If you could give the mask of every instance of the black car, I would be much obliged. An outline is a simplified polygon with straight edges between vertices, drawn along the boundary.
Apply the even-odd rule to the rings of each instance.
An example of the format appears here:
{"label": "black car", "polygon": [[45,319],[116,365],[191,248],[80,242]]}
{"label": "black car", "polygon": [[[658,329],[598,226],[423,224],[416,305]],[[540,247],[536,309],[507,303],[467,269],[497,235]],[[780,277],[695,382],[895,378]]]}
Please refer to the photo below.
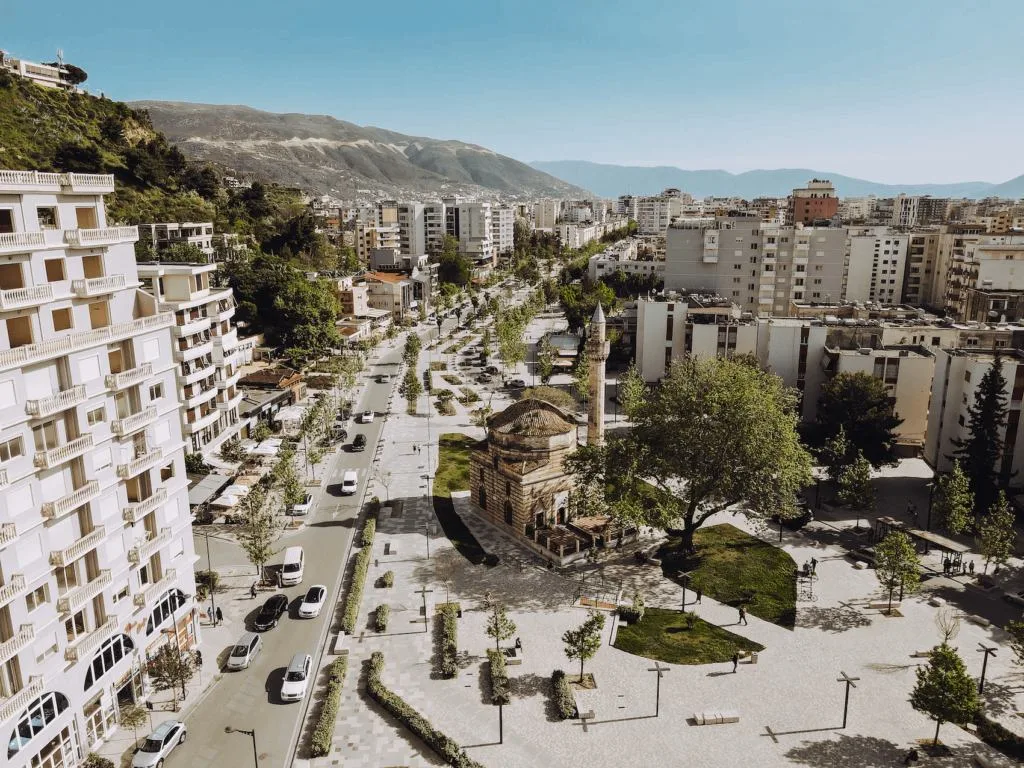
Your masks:
{"label": "black car", "polygon": [[286,595],[282,594],[276,594],[268,599],[261,608],[258,613],[253,622],[253,628],[258,631],[265,631],[275,627],[278,623],[280,616],[286,612],[288,607],[288,599]]}
{"label": "black car", "polygon": [[357,434],[354,439],[352,445],[352,451],[361,451],[365,450],[367,440],[365,434]]}

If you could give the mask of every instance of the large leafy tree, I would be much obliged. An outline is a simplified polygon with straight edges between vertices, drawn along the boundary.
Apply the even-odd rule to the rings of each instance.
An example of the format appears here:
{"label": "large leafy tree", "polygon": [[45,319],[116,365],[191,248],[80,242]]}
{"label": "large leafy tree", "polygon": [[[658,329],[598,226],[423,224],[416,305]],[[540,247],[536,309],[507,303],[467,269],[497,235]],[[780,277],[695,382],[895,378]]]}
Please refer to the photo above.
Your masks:
{"label": "large leafy tree", "polygon": [[969,480],[961,467],[960,462],[956,459],[950,472],[937,478],[933,508],[933,512],[943,529],[954,534],[963,533],[969,528],[973,520],[974,499],[970,489]]}
{"label": "large leafy tree", "polygon": [[986,513],[994,501],[1000,481],[1000,460],[1002,453],[1002,435],[1007,416],[1006,380],[1002,373],[1002,359],[997,351],[989,368],[982,377],[975,392],[974,402],[968,407],[967,437],[953,441],[955,449],[953,457],[959,459],[969,479],[975,502],[975,510],[980,515]]}
{"label": "large leafy tree", "polygon": [[438,277],[440,282],[461,286],[468,285],[472,276],[472,264],[469,259],[458,251],[458,240],[450,235],[446,235],[443,241],[441,253],[438,258]]}
{"label": "large leafy tree", "polygon": [[1004,492],[1000,490],[987,515],[979,521],[977,540],[980,552],[985,559],[985,572],[990,563],[994,562],[997,567],[1006,563],[1013,552],[1016,535],[1014,513],[1010,508]]}
{"label": "large leafy tree", "polygon": [[860,517],[874,508],[875,500],[875,495],[873,486],[871,482],[871,464],[859,451],[851,464],[844,468],[838,482],[837,500],[842,504],[858,512],[857,528],[860,528]]}
{"label": "large leafy tree", "polygon": [[609,491],[608,505],[616,517],[630,523],[670,529],[681,537],[683,551],[694,551],[694,533],[717,513],[734,506],[742,515],[761,520],[777,513],[792,514],[797,492],[811,481],[811,460],[797,436],[796,393],[785,387],[779,377],[736,360],[687,358],[673,364],[658,389],[648,390],[631,415],[634,427],[626,436],[611,436],[604,446],[583,446],[567,459],[567,469],[583,478],[598,478]]}
{"label": "large leafy tree", "polygon": [[895,463],[896,429],[903,421],[893,411],[895,399],[889,395],[882,380],[864,372],[838,374],[823,386],[817,417],[818,436],[823,442],[833,438],[842,427],[848,441],[850,458],[859,450],[875,468]]}
{"label": "large leafy tree", "polygon": [[898,589],[902,592],[912,593],[917,590],[920,580],[919,560],[913,544],[908,535],[900,531],[892,531],[876,547],[875,573],[880,583],[888,591],[889,609],[891,613],[894,590]]}
{"label": "large leafy tree", "polygon": [[963,661],[954,648],[944,643],[933,649],[927,665],[918,668],[916,672],[917,680],[910,698],[911,705],[919,711],[926,713],[936,721],[934,744],[938,742],[939,729],[944,722],[964,723],[971,721],[980,706],[976,685],[967,672]]}

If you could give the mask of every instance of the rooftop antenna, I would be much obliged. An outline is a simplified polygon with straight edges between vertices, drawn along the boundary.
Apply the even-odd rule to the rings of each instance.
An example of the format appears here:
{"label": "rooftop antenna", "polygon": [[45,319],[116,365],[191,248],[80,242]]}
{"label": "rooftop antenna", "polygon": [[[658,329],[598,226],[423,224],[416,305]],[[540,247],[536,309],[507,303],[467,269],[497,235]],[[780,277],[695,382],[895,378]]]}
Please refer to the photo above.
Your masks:
{"label": "rooftop antenna", "polygon": [[63,59],[63,50],[59,48],[56,53],[57,55],[58,69],[63,69],[64,64]]}

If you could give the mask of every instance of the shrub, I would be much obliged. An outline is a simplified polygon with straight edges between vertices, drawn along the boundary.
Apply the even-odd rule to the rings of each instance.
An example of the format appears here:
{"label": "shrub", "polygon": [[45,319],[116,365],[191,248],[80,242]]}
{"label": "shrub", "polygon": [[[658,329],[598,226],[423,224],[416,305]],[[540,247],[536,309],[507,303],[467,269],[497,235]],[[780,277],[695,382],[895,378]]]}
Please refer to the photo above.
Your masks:
{"label": "shrub", "polygon": [[374,538],[376,521],[375,517],[369,517],[364,526],[361,536],[361,546],[365,548],[371,546]]}
{"label": "shrub", "polygon": [[642,612],[633,607],[623,606],[619,606],[618,611],[620,618],[630,624],[634,624],[638,622],[642,619]]}
{"label": "shrub", "polygon": [[449,416],[456,415],[457,411],[449,400],[438,400],[435,404],[439,414],[443,416]]}
{"label": "shrub", "polygon": [[491,698],[493,704],[510,704],[509,680],[503,651],[488,649],[489,666],[491,686]]}
{"label": "shrub", "polygon": [[347,657],[343,656],[335,660],[329,667],[330,677],[328,683],[326,696],[322,705],[312,737],[311,751],[312,757],[322,757],[327,755],[330,751],[337,712],[340,702],[340,696],[347,670]]}
{"label": "shrub", "polygon": [[82,765],[83,768],[115,768],[114,762],[109,759],[94,753],[89,753]]}
{"label": "shrub", "polygon": [[552,693],[559,716],[563,719],[576,718],[576,706],[573,692],[563,670],[555,670],[552,675]]}
{"label": "shrub", "polygon": [[458,400],[464,404],[470,404],[479,401],[480,398],[476,391],[468,387],[460,387],[461,396]]}
{"label": "shrub", "polygon": [[457,768],[482,768],[480,764],[468,757],[457,742],[435,728],[417,711],[399,696],[390,690],[381,682],[380,677],[384,664],[384,658],[381,652],[377,651],[372,654],[368,664],[367,690],[372,698],[439,755],[448,764]]}
{"label": "shrub", "polygon": [[457,655],[458,625],[457,621],[459,608],[457,603],[445,603],[440,606],[438,610],[442,620],[441,629],[441,673],[446,678],[454,678],[458,672]]}
{"label": "shrub", "polygon": [[393,587],[394,583],[394,571],[388,570],[382,575],[381,580],[382,587],[389,588]]}
{"label": "shrub", "polygon": [[1024,738],[1010,731],[999,723],[988,718],[980,711],[975,715],[974,722],[976,726],[978,738],[1002,753],[1019,761],[1024,761]]}
{"label": "shrub", "polygon": [[378,606],[375,612],[375,627],[378,632],[382,632],[386,631],[388,623],[390,611],[388,604],[383,604]]}
{"label": "shrub", "polygon": [[684,616],[684,621],[687,630],[693,630],[697,623],[698,617],[696,613],[691,611],[687,611]]}
{"label": "shrub", "polygon": [[350,588],[345,600],[345,604],[341,626],[342,630],[349,634],[354,632],[355,627],[372,551],[372,544],[375,528],[375,518],[371,517],[366,522],[362,533],[363,545],[355,559],[352,581]]}

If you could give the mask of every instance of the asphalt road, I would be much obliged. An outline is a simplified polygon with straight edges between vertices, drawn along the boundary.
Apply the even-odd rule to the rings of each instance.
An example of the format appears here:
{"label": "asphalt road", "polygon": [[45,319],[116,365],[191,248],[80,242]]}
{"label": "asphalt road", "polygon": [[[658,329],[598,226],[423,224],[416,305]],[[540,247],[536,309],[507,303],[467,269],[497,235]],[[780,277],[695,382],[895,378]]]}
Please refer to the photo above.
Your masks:
{"label": "asphalt road", "polygon": [[[303,546],[306,560],[303,584],[278,590],[289,596],[289,611],[276,628],[262,633],[263,649],[248,669],[224,674],[201,703],[187,714],[188,740],[169,757],[166,768],[233,768],[253,765],[251,742],[246,734],[225,734],[225,726],[255,731],[260,767],[289,766],[312,690],[324,683],[320,674],[312,680],[304,702],[283,704],[278,697],[285,668],[294,653],[309,652],[317,662],[323,650],[325,635],[338,601],[344,565],[387,411],[392,390],[398,386],[401,348],[386,353],[367,369],[372,379],[352,414],[373,409],[376,418],[369,424],[348,423],[348,444],[332,461],[329,477],[317,493],[305,528],[281,538],[279,546]],[[331,598],[317,619],[301,620],[297,618],[298,604],[310,585],[325,584]],[[340,496],[341,475],[350,468],[359,471],[359,487],[356,495]],[[211,542],[215,561],[237,547],[221,542]],[[356,435],[365,433],[368,447],[360,453],[347,449]],[[247,625],[263,602],[274,593],[265,591],[254,601],[246,619]],[[378,373],[393,374],[390,384],[375,383]],[[422,328],[422,336],[436,336],[436,325]],[[454,318],[442,324],[445,335],[455,326]],[[205,545],[201,540],[196,543],[202,560],[205,556]]]}

